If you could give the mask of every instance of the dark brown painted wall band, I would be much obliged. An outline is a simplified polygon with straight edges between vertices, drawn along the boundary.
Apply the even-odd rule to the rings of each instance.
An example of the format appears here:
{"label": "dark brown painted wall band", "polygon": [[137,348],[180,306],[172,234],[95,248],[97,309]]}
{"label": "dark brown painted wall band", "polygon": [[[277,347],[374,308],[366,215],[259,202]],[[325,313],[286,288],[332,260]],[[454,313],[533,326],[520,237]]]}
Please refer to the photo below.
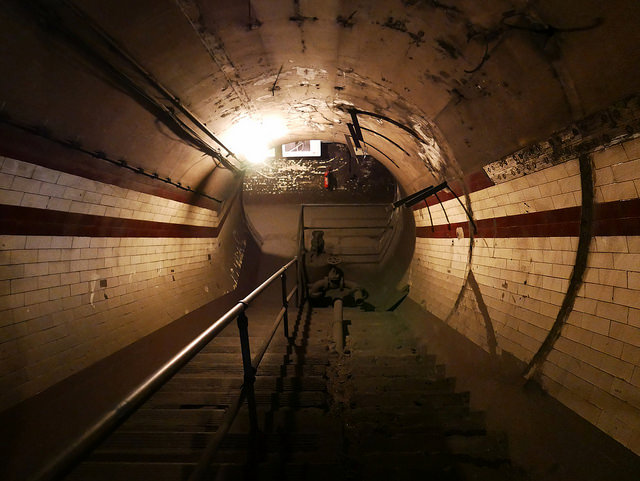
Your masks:
{"label": "dark brown painted wall band", "polygon": [[26,207],[0,205],[0,234],[7,235],[35,235],[93,237],[138,237],[157,238],[161,237],[178,238],[212,238],[217,237],[226,219],[226,214],[219,222],[218,227],[210,227],[158,222],[73,213]]}
{"label": "dark brown painted wall band", "polygon": [[[578,237],[581,232],[580,227],[582,206],[486,219],[476,220],[478,231],[475,237],[494,238],[527,237]],[[593,211],[593,221],[592,232],[594,236],[629,236],[640,235],[640,199],[633,199],[599,204],[595,204]],[[416,227],[416,236],[420,238],[455,238],[457,228],[462,227],[465,237],[469,237],[469,222],[464,222],[443,225]]]}

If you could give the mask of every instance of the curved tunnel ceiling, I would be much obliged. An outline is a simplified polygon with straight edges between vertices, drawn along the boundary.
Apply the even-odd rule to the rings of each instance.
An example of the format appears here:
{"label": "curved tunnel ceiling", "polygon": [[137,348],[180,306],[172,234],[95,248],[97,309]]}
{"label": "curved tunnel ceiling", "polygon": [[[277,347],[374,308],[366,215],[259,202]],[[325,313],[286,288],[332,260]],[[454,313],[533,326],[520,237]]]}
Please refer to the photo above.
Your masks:
{"label": "curved tunnel ceiling", "polygon": [[[0,67],[5,74],[0,80],[2,114],[20,124],[45,129],[59,139],[71,139],[88,150],[99,151],[189,185],[205,186],[205,191],[220,198],[228,194],[231,177],[223,167],[212,176],[213,160],[179,136],[151,104],[159,100],[155,90],[146,101],[123,86],[118,74],[148,86],[149,78],[163,86],[218,138],[243,118],[265,119],[275,115],[283,119],[289,132],[274,141],[314,138],[342,142],[354,109],[365,130],[367,144],[391,157],[398,167],[381,155],[376,155],[406,190],[415,190],[445,177],[452,178],[477,169],[640,90],[637,51],[640,40],[640,3],[635,0],[596,1],[414,0],[323,1],[285,0],[270,1],[192,0],[78,0],[31,2],[35,8],[14,1],[0,16],[4,36]],[[103,43],[106,34],[150,77],[144,78]],[[114,59],[116,74],[100,58]],[[230,164],[241,165],[239,160],[228,157]],[[226,159],[225,149],[216,146]]]}

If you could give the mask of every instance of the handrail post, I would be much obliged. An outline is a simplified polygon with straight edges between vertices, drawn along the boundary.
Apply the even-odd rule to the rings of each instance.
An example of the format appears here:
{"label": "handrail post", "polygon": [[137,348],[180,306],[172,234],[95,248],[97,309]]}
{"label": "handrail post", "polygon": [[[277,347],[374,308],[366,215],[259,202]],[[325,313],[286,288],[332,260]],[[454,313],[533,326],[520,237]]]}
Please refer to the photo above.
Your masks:
{"label": "handrail post", "polygon": [[295,280],[297,287],[295,295],[295,303],[296,307],[300,307],[300,288],[301,290],[299,273],[300,267],[300,262],[297,258],[295,265],[296,270],[295,275]]}
{"label": "handrail post", "polygon": [[281,274],[282,296],[282,307],[284,308],[283,321],[284,334],[285,338],[289,338],[288,313],[287,288],[287,278],[286,271]]}
{"label": "handrail post", "polygon": [[296,273],[298,285],[297,301],[297,307],[300,307],[307,297],[307,293],[300,290],[305,288],[304,277],[304,264],[305,252],[304,237],[305,233],[304,222],[305,224],[304,215],[304,211],[305,207],[303,203],[300,210],[299,239],[299,250],[296,265]]}
{"label": "handrail post", "polygon": [[240,337],[244,376],[244,386],[246,391],[249,414],[250,427],[252,433],[256,433],[258,429],[257,409],[256,404],[254,386],[256,375],[254,368],[252,366],[248,329],[248,319],[244,310],[238,316],[237,321]]}

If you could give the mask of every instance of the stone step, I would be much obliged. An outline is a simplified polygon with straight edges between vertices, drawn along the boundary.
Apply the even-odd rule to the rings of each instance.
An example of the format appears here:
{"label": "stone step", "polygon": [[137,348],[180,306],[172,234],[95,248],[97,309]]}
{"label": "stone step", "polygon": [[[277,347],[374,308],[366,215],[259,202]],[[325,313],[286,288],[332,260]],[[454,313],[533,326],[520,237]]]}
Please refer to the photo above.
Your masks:
{"label": "stone step", "polygon": [[[231,364],[218,364],[211,366],[204,364],[189,364],[182,369],[179,375],[185,377],[214,377],[218,378],[229,377],[238,377],[243,375],[243,367],[237,363]],[[321,376],[326,372],[327,364],[314,364],[310,365],[298,364],[266,363],[260,363],[258,370],[258,375],[294,375],[299,376],[308,375]]]}
{"label": "stone step", "polygon": [[422,455],[443,456],[452,455],[459,459],[472,459],[479,464],[494,465],[509,461],[508,451],[505,436],[497,433],[471,435],[454,435],[444,436],[439,433],[427,432],[421,433],[387,432],[389,433],[373,432],[361,433],[356,427],[356,432],[350,444],[350,453],[356,457],[372,457],[381,456],[385,453],[391,454],[406,453],[410,456],[416,454]]}
{"label": "stone step", "polygon": [[[206,353],[222,353],[226,352],[235,353],[240,353],[240,340],[239,336],[227,336],[223,337],[216,337],[200,351]],[[281,328],[276,333],[271,341],[270,346],[284,347],[291,343],[301,346],[305,343],[310,344],[309,339],[305,339],[302,334],[293,339],[293,327],[290,322],[290,339],[285,338]],[[313,345],[320,346],[327,337],[329,333],[325,333],[325,328],[312,331],[313,337]],[[258,348],[265,338],[265,335],[271,332],[265,331],[262,336],[257,336],[250,332],[250,341],[252,349]],[[274,348],[270,347],[271,351]]]}
{"label": "stone step", "polygon": [[233,345],[223,345],[211,343],[204,347],[199,353],[216,353],[223,354],[221,353],[232,354],[241,354],[240,342],[238,338]]}
{"label": "stone step", "polygon": [[444,435],[451,434],[482,434],[486,432],[485,425],[485,412],[468,412],[465,406],[463,412],[458,409],[451,409],[435,411],[429,408],[413,406],[415,407],[406,407],[401,410],[374,408],[353,408],[348,415],[349,422],[357,425],[359,429],[366,431],[396,429],[408,432],[438,431]]}
{"label": "stone step", "polygon": [[[118,433],[113,435],[92,454],[88,460],[94,462],[116,461],[125,462],[169,462],[174,463],[197,462],[203,450],[211,439],[212,433],[138,432]],[[294,433],[278,434],[263,434],[259,436],[259,450],[264,453],[277,453],[285,446],[292,458],[295,454],[298,459],[305,457],[303,453],[312,453],[308,460],[333,458],[337,454],[334,439],[314,432],[305,432],[299,431]],[[227,433],[220,446],[219,459],[235,462],[244,462],[251,445],[251,436],[245,433]]]}
{"label": "stone step", "polygon": [[416,355],[417,350],[412,347],[413,343],[411,339],[389,339],[379,338],[363,339],[355,341],[350,334],[347,338],[346,344],[352,356],[361,356],[390,355],[399,354]]}
{"label": "stone step", "polygon": [[[119,428],[119,432],[214,432],[222,421],[226,413],[225,409],[194,407],[192,408],[145,408],[138,411]],[[264,432],[273,432],[283,428],[303,428],[309,430],[322,430],[326,432],[332,432],[336,437],[339,433],[338,419],[327,412],[326,408],[309,407],[293,409],[288,407],[273,409],[268,406],[259,406],[257,414],[261,428]],[[249,431],[248,410],[245,403],[237,415],[231,430],[235,432],[245,433]]]}
{"label": "stone step", "polygon": [[[257,406],[257,414],[259,429],[265,433],[287,433],[299,431],[322,433],[323,437],[337,439],[341,436],[342,425],[339,418],[334,415],[324,407],[310,407],[292,408],[288,406],[273,408],[269,406]],[[249,432],[250,427],[249,420],[248,408],[245,404],[240,410],[229,432],[243,434]]]}
{"label": "stone step", "polygon": [[425,365],[436,364],[436,357],[433,355],[418,355],[411,353],[399,353],[397,354],[368,352],[364,353],[358,353],[357,351],[351,353],[348,361],[351,367],[356,367],[367,366],[372,367],[376,366],[385,367],[396,367],[400,370],[405,370],[408,368],[418,368]]}
{"label": "stone step", "polygon": [[[178,375],[166,384],[159,392],[166,392],[227,392],[231,390],[239,390],[243,383],[243,377],[225,377],[221,378],[211,377],[196,377],[182,376]],[[322,391],[326,390],[326,381],[320,376],[290,377],[284,377],[264,375],[258,375],[254,385],[256,390],[287,391]]]}
{"label": "stone step", "polygon": [[190,409],[143,408],[137,411],[119,428],[119,431],[145,431],[150,432],[154,431],[195,432],[208,432],[215,431],[225,415],[225,409],[206,408]]}
{"label": "stone step", "polygon": [[446,378],[446,368],[443,364],[427,363],[417,369],[413,367],[410,369],[401,369],[400,366],[379,366],[381,365],[367,367],[366,365],[357,366],[351,368],[352,377],[356,379],[365,379],[369,376],[375,376],[379,378],[385,377],[390,378],[397,378],[401,377],[419,380],[437,380]]}
{"label": "stone step", "polygon": [[329,352],[329,340],[323,340],[321,344],[303,345],[296,344],[290,345],[284,343],[272,343],[266,354],[270,355],[274,355],[281,354],[279,355],[297,356],[301,358],[308,357],[314,358],[317,357],[322,358],[327,356]]}
{"label": "stone step", "polygon": [[343,317],[349,321],[349,326],[350,332],[357,333],[365,333],[375,335],[381,332],[387,332],[392,333],[397,336],[405,336],[412,332],[392,315],[379,315],[385,313],[373,313],[379,316],[362,316],[358,313],[350,312],[343,312]]}
{"label": "stone step", "polygon": [[417,377],[409,376],[388,377],[373,375],[365,378],[357,378],[353,383],[353,388],[354,392],[363,393],[385,393],[389,392],[422,391],[433,393],[438,392],[446,393],[455,391],[456,378],[429,379],[424,376]]}
{"label": "stone step", "polygon": [[411,406],[422,406],[434,409],[444,409],[457,406],[468,406],[470,399],[470,392],[436,392],[412,391],[414,392],[372,393],[367,392],[365,393],[354,392],[352,396],[351,401],[352,406],[365,407],[381,407],[387,409],[401,410]]}
{"label": "stone step", "polygon": [[[232,481],[248,479],[277,480],[302,480],[313,481],[342,480],[343,466],[337,463],[283,463],[275,461],[268,461],[256,465],[252,474],[249,467],[241,464],[221,463],[214,463],[211,468],[211,475],[210,479],[218,481]],[[89,462],[84,464],[66,478],[70,481],[113,481],[117,480],[128,481],[186,481],[195,467],[195,463],[179,463],[159,462],[155,463],[111,462]]]}
{"label": "stone step", "polygon": [[65,478],[66,481],[114,481],[118,480],[135,481],[186,481],[197,463],[193,462],[145,462],[89,461],[83,463],[76,468],[70,475]]}
{"label": "stone step", "polygon": [[523,470],[516,467],[507,462],[501,463],[497,466],[486,466],[481,463],[475,464],[469,461],[461,460],[456,467],[457,473],[461,479],[467,479],[477,481],[530,481],[530,477]]}
{"label": "stone step", "polygon": [[[144,406],[148,408],[154,407],[167,408],[193,408],[198,407],[225,408],[235,402],[240,392],[229,393],[203,392],[195,391],[193,392],[157,392]],[[255,395],[257,404],[270,405],[275,408],[283,406],[306,407],[318,407],[327,405],[327,397],[325,392],[319,391],[309,391],[297,392],[291,391],[280,393],[269,391],[257,391]]]}
{"label": "stone step", "polygon": [[[294,364],[298,363],[311,364],[327,364],[328,350],[314,352],[307,353],[303,351],[295,352],[288,354],[285,353],[267,352],[260,363],[271,364],[275,363],[286,364]],[[228,353],[200,353],[188,364],[201,365],[209,365],[213,368],[217,365],[223,365],[234,364],[242,361],[242,356]]]}
{"label": "stone step", "polygon": [[369,481],[385,481],[389,480],[400,481],[412,481],[424,479],[442,481],[526,481],[530,480],[507,463],[503,463],[493,466],[476,465],[471,461],[459,456],[428,456],[417,454],[413,457],[421,460],[423,462],[410,462],[404,463],[404,458],[396,459],[396,463],[386,466],[381,466],[374,464],[364,464],[354,479],[365,479]]}
{"label": "stone step", "polygon": [[[180,371],[182,373],[201,372],[208,369],[213,373],[224,372],[237,372],[242,371],[242,361],[240,358],[236,359],[225,359],[216,355],[216,359],[203,359],[193,360]],[[266,355],[261,361],[258,368],[260,370],[266,368],[272,369],[283,365],[300,366],[306,366],[315,365],[324,366],[328,365],[328,357],[309,356],[285,355],[279,354],[277,355]]]}
{"label": "stone step", "polygon": [[325,462],[318,460],[314,462],[282,462],[278,460],[270,461],[268,460],[257,465],[253,470],[249,467],[236,464],[214,465],[215,481],[237,481],[249,479],[266,480],[275,480],[282,481],[291,480],[308,481],[347,480],[344,476],[344,467],[337,460],[333,463]]}

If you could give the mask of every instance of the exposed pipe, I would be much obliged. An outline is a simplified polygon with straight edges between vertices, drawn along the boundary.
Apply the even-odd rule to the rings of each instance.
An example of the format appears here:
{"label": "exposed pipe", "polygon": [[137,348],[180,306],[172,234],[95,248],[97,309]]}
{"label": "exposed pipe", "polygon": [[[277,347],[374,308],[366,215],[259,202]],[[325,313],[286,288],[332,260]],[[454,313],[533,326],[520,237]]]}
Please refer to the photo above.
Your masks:
{"label": "exposed pipe", "polygon": [[470,213],[465,206],[461,201],[457,195],[450,186],[448,186],[448,190],[452,193],[463,209],[467,216],[474,229],[474,233],[477,233],[477,226]]}
{"label": "exposed pipe", "polygon": [[344,350],[344,341],[343,318],[343,302],[342,298],[338,298],[334,300],[333,307],[333,325],[332,325],[336,351],[338,354],[342,354]]}
{"label": "exposed pipe", "polygon": [[80,9],[71,2],[65,1],[56,4],[62,5],[73,15],[80,19],[99,38],[107,52],[114,54],[127,63],[131,67],[162,97],[171,103],[173,107],[165,106],[158,102],[131,78],[107,58],[104,51],[100,52],[98,48],[92,46],[77,32],[65,24],[60,11],[54,8],[54,3],[40,0],[34,2],[30,5],[22,5],[37,15],[40,22],[45,24],[47,28],[58,32],[62,38],[88,57],[134,95],[144,102],[156,117],[171,128],[185,140],[198,149],[216,159],[227,168],[235,172],[240,171],[220,153],[203,140],[198,133],[175,114],[173,108],[177,109],[195,126],[234,157],[236,156],[228,149],[180,102],[178,98],[161,85],[157,80],[126,52],[117,43]]}
{"label": "exposed pipe", "polygon": [[363,137],[357,116],[357,112],[355,110],[351,110],[350,113],[352,120],[353,127],[355,131],[355,133],[358,139],[363,141]]}
{"label": "exposed pipe", "polygon": [[360,140],[356,132],[353,124],[349,123],[348,122],[347,126],[354,144],[355,144],[356,148],[361,149]]}
{"label": "exposed pipe", "polygon": [[450,225],[451,224],[443,204],[439,197],[438,197],[437,193],[433,193],[440,204],[443,210],[447,223],[448,224]]}
{"label": "exposed pipe", "polygon": [[366,128],[361,126],[361,130],[367,131],[379,136],[391,143],[406,154],[408,156],[410,156],[410,154],[398,144],[389,138],[378,132],[374,130]]}
{"label": "exposed pipe", "polygon": [[181,102],[177,96],[176,96],[165,87],[147,70],[122,47],[110,35],[82,10],[72,2],[68,0],[64,2],[73,12],[84,20],[101,39],[107,43],[112,50],[132,65],[138,72],[144,76],[146,80],[177,108],[206,135],[217,144],[227,151],[228,155],[238,159],[233,152],[227,147]]}
{"label": "exposed pipe", "polygon": [[445,181],[435,186],[430,186],[426,188],[416,192],[397,201],[392,204],[394,208],[399,207],[403,205],[410,207],[416,204],[443,189],[448,187],[447,181]]}
{"label": "exposed pipe", "polygon": [[394,161],[386,154],[379,149],[372,145],[366,142],[362,141],[361,142],[368,146],[372,148],[384,156],[397,168],[399,168],[398,164]]}
{"label": "exposed pipe", "polygon": [[12,119],[4,112],[0,112],[0,122],[33,135],[43,138],[62,146],[68,149],[76,151],[107,162],[118,167],[127,169],[137,174],[172,185],[177,188],[217,202],[222,203],[223,201],[205,193],[200,191],[194,190],[189,186],[183,186],[180,182],[174,181],[168,177],[161,177],[157,173],[147,171],[142,167],[132,165],[123,159],[115,159],[108,156],[105,152],[99,151],[92,151],[82,147],[78,142],[70,140],[61,139],[52,135],[50,131],[40,126],[33,126],[21,123]]}

